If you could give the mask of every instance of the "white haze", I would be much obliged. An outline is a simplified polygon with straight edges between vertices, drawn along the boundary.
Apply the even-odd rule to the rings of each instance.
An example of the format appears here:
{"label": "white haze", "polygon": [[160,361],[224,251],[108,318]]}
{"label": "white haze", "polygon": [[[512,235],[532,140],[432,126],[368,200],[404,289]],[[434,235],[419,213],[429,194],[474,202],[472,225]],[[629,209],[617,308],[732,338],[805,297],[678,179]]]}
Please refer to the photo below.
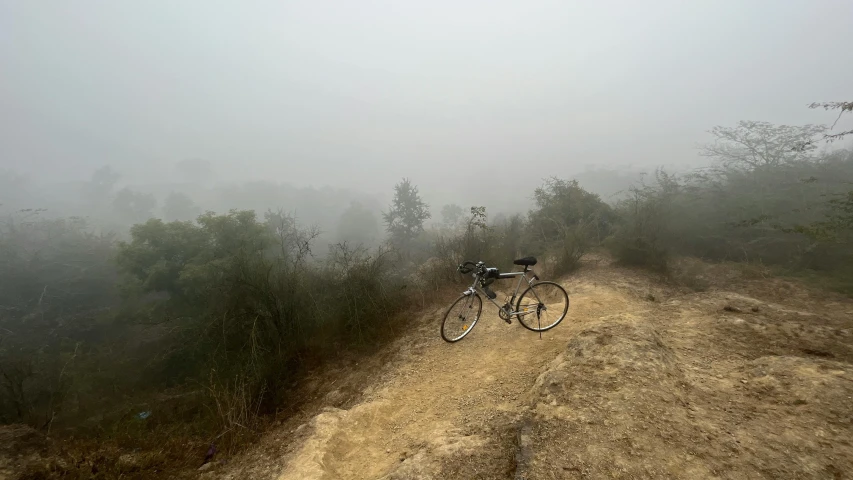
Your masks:
{"label": "white haze", "polygon": [[613,167],[696,164],[695,146],[712,126],[751,119],[790,124],[833,122],[833,115],[805,108],[810,102],[850,100],[853,72],[849,49],[853,42],[853,3],[848,0],[556,1],[459,0],[403,1],[100,1],[0,0],[0,169],[12,169],[44,182],[87,178],[94,169],[109,163],[131,180],[144,184],[170,177],[175,162],[189,158],[209,159],[221,181],[260,179],[306,185],[344,187],[388,198],[394,183],[405,176],[416,182],[436,211],[441,203],[482,204],[508,211],[526,199],[544,176],[569,177],[591,166]]}

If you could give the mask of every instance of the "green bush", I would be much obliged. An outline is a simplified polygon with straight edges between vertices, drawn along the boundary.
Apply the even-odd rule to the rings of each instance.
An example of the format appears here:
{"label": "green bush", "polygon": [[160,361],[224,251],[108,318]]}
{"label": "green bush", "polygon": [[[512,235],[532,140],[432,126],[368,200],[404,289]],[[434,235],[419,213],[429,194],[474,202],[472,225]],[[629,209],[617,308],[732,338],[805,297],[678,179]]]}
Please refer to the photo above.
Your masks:
{"label": "green bush", "polygon": [[550,246],[564,241],[567,229],[585,233],[585,243],[597,245],[607,236],[615,218],[612,209],[601,200],[599,196],[585,190],[574,180],[568,181],[557,178],[550,178],[534,191],[535,208],[528,213],[528,228],[530,246],[539,252],[544,252]]}
{"label": "green bush", "polygon": [[172,318],[174,335],[183,346],[164,359],[163,369],[175,364],[190,365],[190,373],[199,381],[209,374],[209,379],[227,399],[235,389],[248,398],[239,402],[223,401],[219,404],[252,406],[265,411],[274,408],[280,400],[278,394],[297,368],[300,358],[335,350],[338,345],[356,345],[373,343],[393,326],[393,317],[403,305],[386,251],[380,250],[372,254],[362,247],[353,248],[344,243],[334,246],[324,265],[310,262],[311,241],[317,233],[299,228],[293,219],[280,213],[268,213],[262,223],[249,211],[233,211],[227,215],[203,214],[196,223],[151,221],[132,227],[130,242],[119,244],[118,266],[138,280],[145,290],[167,295],[158,306]]}
{"label": "green bush", "polygon": [[113,323],[107,321],[110,309],[118,304],[117,275],[111,261],[113,250],[113,237],[90,234],[82,219],[46,219],[41,211],[23,210],[0,221],[0,423],[24,422],[39,427],[47,427],[70,407],[68,397],[73,394],[76,400],[86,402],[83,392],[72,392],[71,378],[86,361],[97,353],[88,345],[109,342],[119,343],[119,336]]}
{"label": "green bush", "polygon": [[656,185],[643,185],[631,187],[630,196],[617,204],[616,210],[619,217],[619,221],[610,238],[605,243],[619,264],[623,265],[640,266],[662,271],[667,269],[667,262],[675,243],[671,227],[673,220],[673,204],[676,196],[679,192],[679,185],[674,177],[659,169],[656,175]]}
{"label": "green bush", "polygon": [[[348,348],[370,347],[395,332],[395,317],[405,305],[401,279],[385,247],[373,251],[343,243],[334,245],[322,262],[310,255],[316,231],[299,227],[291,216],[270,212],[260,221],[253,212],[234,211],[224,215],[206,213],[193,222],[165,222],[155,219],[133,226],[128,241],[116,243],[112,237],[93,235],[81,219],[49,220],[34,212],[22,212],[0,223],[0,422],[24,422],[39,428],[94,426],[94,431],[162,402],[153,400],[162,392],[202,390],[202,395],[176,395],[184,405],[174,409],[211,422],[224,432],[249,417],[280,407],[283,393],[306,362]],[[145,423],[151,429],[170,416],[161,405],[154,420]]]}
{"label": "green bush", "polygon": [[596,238],[592,231],[593,227],[589,222],[581,222],[570,227],[565,226],[561,226],[559,235],[554,244],[549,250],[553,257],[551,269],[548,273],[549,276],[557,276],[566,274],[577,270],[580,266],[581,258],[596,244]]}
{"label": "green bush", "polygon": [[545,264],[549,266],[548,276],[559,276],[573,271],[579,267],[582,258],[591,249],[601,244],[611,230],[615,217],[613,210],[601,200],[599,196],[585,190],[574,180],[568,181],[557,178],[550,178],[534,191],[535,208],[528,213],[524,239],[528,254],[536,254],[542,256]]}
{"label": "green bush", "polygon": [[637,185],[630,190],[630,195],[617,204],[618,223],[605,244],[621,264],[642,266],[661,271],[666,270],[669,258],[674,255],[692,256],[714,261],[739,261],[774,266],[793,273],[810,271],[828,278],[837,278],[839,286],[853,264],[850,246],[853,229],[849,220],[849,186],[853,181],[853,155],[845,150],[822,155],[797,157],[783,162],[764,162],[757,164],[720,163],[709,169],[678,178],[659,171],[654,183]]}

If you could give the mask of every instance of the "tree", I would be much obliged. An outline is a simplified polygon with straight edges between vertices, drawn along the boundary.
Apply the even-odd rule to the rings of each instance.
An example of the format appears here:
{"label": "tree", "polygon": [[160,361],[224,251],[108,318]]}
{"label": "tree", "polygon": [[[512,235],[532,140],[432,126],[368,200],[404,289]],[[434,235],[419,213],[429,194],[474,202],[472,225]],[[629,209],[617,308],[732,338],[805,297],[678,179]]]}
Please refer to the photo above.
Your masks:
{"label": "tree", "polygon": [[113,206],[116,211],[123,219],[132,223],[139,223],[153,217],[153,210],[157,207],[157,202],[153,195],[147,193],[137,192],[127,188],[122,188],[116,195],[113,201]]}
{"label": "tree", "polygon": [[275,211],[269,209],[264,215],[264,223],[268,231],[272,235],[273,243],[277,250],[281,260],[295,268],[300,263],[312,255],[311,245],[320,234],[320,230],[316,226],[305,229],[299,227],[295,217],[286,213],[281,208]]}
{"label": "tree", "polygon": [[752,121],[741,121],[734,127],[715,126],[710,132],[715,138],[714,142],[700,147],[700,154],[718,159],[724,168],[731,168],[743,170],[753,170],[757,168],[779,166],[809,159],[813,151],[817,148],[814,142],[815,137],[823,133],[826,129],[824,125],[808,125],[800,126],[774,125],[768,122]]}
{"label": "tree", "polygon": [[[830,130],[835,127],[842,115],[849,112],[853,112],[853,102],[821,102],[817,103],[813,103],[808,106],[812,109],[821,108],[825,110],[838,110],[839,112],[837,117],[830,128]],[[822,139],[829,143],[841,139],[847,135],[853,134],[853,129],[831,134],[824,133]]]}
{"label": "tree", "polygon": [[[827,220],[818,222],[806,227],[799,227],[799,231],[821,238],[840,238],[845,237],[849,242],[850,234],[853,230],[853,189],[847,192],[833,197],[828,204],[830,211]],[[853,102],[823,102],[809,104],[810,109],[822,108],[826,110],[839,110],[838,115],[830,128],[833,130],[844,113],[853,112]],[[853,134],[853,129],[831,134],[824,134],[822,139],[828,143],[841,139],[848,135]],[[812,147],[814,142],[809,142],[795,147],[801,149]]]}
{"label": "tree", "polygon": [[336,234],[339,241],[345,241],[352,242],[357,245],[363,245],[368,246],[376,243],[379,237],[379,225],[378,220],[373,213],[358,202],[351,202],[350,206],[342,213],[338,221],[337,230]]}
{"label": "tree", "polygon": [[134,225],[130,230],[132,241],[120,242],[116,259],[120,269],[138,278],[146,291],[169,293],[174,298],[186,297],[204,289],[203,284],[220,280],[226,270],[226,266],[245,253],[256,254],[272,246],[274,241],[264,224],[257,222],[255,211],[232,211],[226,215],[219,215],[209,212],[199,217],[197,225],[190,222],[164,222],[159,219],[150,219],[146,222]]}
{"label": "tree", "polygon": [[180,161],[175,164],[175,170],[181,180],[203,184],[207,184],[215,178],[215,172],[210,162],[206,160],[194,158],[195,159],[187,159]]}
{"label": "tree", "polygon": [[84,221],[78,218],[60,219],[40,218],[40,210],[23,210],[0,219],[0,338],[0,424],[26,422],[34,426],[43,427],[59,414],[72,382],[69,373],[77,367],[71,361],[76,355],[77,346],[101,340],[114,341],[107,312],[118,303],[117,277],[110,261],[113,254],[113,240],[111,236],[93,235]]}
{"label": "tree", "polygon": [[423,231],[424,220],[431,218],[428,205],[421,198],[416,187],[406,178],[396,185],[394,197],[388,211],[383,213],[383,217],[390,240],[394,245],[405,248],[409,247],[412,240]]}
{"label": "tree", "polygon": [[253,211],[232,211],[224,216],[208,212],[198,217],[197,222],[164,222],[156,218],[131,227],[131,241],[120,243],[116,257],[119,267],[145,291],[161,293],[154,299],[157,317],[170,322],[169,349],[163,353],[163,371],[174,377],[176,368],[189,379],[211,381],[216,388],[230,389],[237,381],[245,383],[240,389],[240,397],[259,408],[268,399],[273,406],[287,376],[292,373],[300,356],[314,349],[337,348],[356,337],[362,342],[387,331],[387,320],[400,303],[395,300],[388,268],[381,252],[370,256],[365,249],[352,249],[344,245],[333,247],[328,264],[324,265],[309,261],[315,231],[300,229],[293,217],[281,211],[268,211],[262,223]]}
{"label": "tree", "polygon": [[441,212],[442,220],[442,224],[448,228],[456,226],[463,213],[462,207],[456,204],[449,204],[443,206]]}
{"label": "tree", "polygon": [[567,181],[557,178],[550,178],[534,191],[535,209],[529,212],[529,224],[536,236],[547,242],[560,238],[565,227],[570,227],[590,223],[598,238],[602,238],[608,223],[612,214],[608,206],[601,201],[598,195],[591,193],[580,187],[576,180]]}
{"label": "tree", "polygon": [[102,205],[106,203],[111,195],[116,184],[121,176],[109,166],[104,166],[93,173],[89,182],[86,183],[83,194],[86,200],[90,203],[97,205]]}
{"label": "tree", "polygon": [[29,178],[9,170],[0,169],[0,207],[11,208],[24,208],[26,200],[29,196]]}
{"label": "tree", "polygon": [[534,191],[535,209],[529,212],[529,222],[530,230],[540,250],[550,253],[554,257],[552,274],[563,274],[577,268],[581,259],[589,248],[601,242],[608,232],[612,221],[612,210],[596,195],[581,188],[576,180],[568,181],[552,177]]}
{"label": "tree", "polygon": [[201,214],[201,209],[194,203],[190,197],[185,194],[178,192],[172,192],[166,198],[162,209],[163,213],[164,219],[170,221],[185,221],[194,220],[197,216]]}
{"label": "tree", "polygon": [[467,226],[468,230],[477,228],[482,229],[488,229],[488,218],[485,206],[472,206],[470,209],[470,216],[467,222]]}
{"label": "tree", "polygon": [[464,232],[460,233],[457,238],[460,243],[459,248],[461,260],[472,260],[476,261],[485,259],[489,249],[494,240],[491,229],[487,223],[488,218],[485,207],[481,206],[472,206],[470,209],[470,215],[463,221]]}
{"label": "tree", "polygon": [[618,261],[623,264],[644,266],[660,270],[666,270],[668,257],[672,249],[675,235],[671,232],[673,221],[673,206],[682,187],[675,177],[659,169],[655,175],[656,185],[648,185],[644,182],[630,189],[630,196],[619,201],[616,207],[620,220],[609,240],[610,247]]}

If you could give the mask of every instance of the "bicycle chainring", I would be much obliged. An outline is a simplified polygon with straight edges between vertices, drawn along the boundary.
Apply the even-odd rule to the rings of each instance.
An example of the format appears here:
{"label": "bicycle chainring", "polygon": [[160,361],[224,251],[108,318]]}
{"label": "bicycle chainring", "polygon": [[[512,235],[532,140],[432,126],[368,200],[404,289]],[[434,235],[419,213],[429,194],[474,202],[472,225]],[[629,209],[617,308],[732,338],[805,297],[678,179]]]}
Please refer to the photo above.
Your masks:
{"label": "bicycle chainring", "polygon": [[498,311],[499,317],[508,323],[511,323],[511,318],[508,312],[511,312],[511,306],[508,302]]}

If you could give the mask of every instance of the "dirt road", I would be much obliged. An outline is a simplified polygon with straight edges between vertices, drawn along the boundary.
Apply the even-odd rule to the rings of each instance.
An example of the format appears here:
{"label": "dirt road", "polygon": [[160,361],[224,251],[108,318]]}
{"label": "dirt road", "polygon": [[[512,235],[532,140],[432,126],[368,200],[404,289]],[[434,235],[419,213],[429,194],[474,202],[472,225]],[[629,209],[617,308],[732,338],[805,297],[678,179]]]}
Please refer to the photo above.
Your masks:
{"label": "dirt road", "polygon": [[[202,475],[221,478],[348,479],[675,478],[846,478],[853,469],[853,368],[853,303],[778,280],[746,279],[731,267],[708,267],[707,276],[714,279],[707,292],[697,293],[664,285],[643,274],[605,265],[591,266],[562,281],[573,301],[567,320],[542,336],[500,320],[488,303],[474,332],[457,344],[446,344],[437,333],[444,305],[428,312],[380,363],[365,362],[357,381],[342,377],[317,379],[326,386],[323,401],[301,426],[285,426],[265,440],[256,453]],[[352,389],[361,389],[353,402],[343,400]]]}

